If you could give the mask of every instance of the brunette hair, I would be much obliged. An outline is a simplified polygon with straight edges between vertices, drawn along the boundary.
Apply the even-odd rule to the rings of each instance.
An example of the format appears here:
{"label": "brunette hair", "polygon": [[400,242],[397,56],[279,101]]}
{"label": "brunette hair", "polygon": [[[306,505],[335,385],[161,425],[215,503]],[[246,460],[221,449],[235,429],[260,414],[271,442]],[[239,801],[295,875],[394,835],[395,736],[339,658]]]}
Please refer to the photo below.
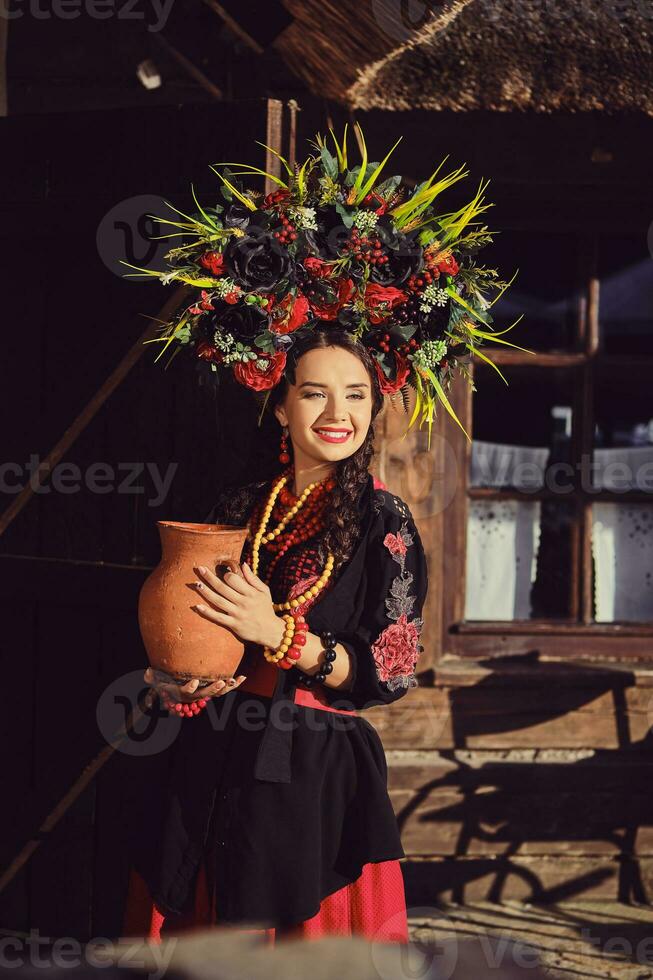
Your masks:
{"label": "brunette hair", "polygon": [[295,384],[297,363],[302,356],[312,350],[334,347],[344,349],[358,358],[366,369],[370,379],[372,399],[372,420],[367,434],[361,446],[350,456],[338,462],[333,475],[335,484],[325,511],[325,526],[320,543],[324,552],[333,553],[336,570],[349,559],[360,535],[360,519],[357,505],[359,496],[368,478],[369,468],[374,452],[374,420],[382,407],[383,401],[373,360],[366,347],[345,331],[337,328],[328,328],[321,330],[315,329],[304,339],[295,343],[289,351],[284,378],[271,392],[268,405],[273,408],[285,399],[290,384]]}

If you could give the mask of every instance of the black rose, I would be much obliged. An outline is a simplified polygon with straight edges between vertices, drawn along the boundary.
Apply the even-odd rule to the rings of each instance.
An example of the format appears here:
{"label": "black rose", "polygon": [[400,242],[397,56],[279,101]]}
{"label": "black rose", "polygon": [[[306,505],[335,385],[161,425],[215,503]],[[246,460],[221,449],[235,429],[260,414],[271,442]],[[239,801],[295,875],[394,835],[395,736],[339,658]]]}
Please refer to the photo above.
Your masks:
{"label": "black rose", "polygon": [[412,294],[408,301],[394,311],[393,320],[400,325],[413,325],[417,328],[415,336],[421,341],[428,339],[439,339],[443,337],[449,320],[449,312],[448,307],[435,307],[427,312],[420,309],[421,297],[417,294]]}
{"label": "black rose", "polygon": [[235,339],[245,343],[252,341],[265,330],[268,324],[267,314],[254,304],[240,303],[236,305],[227,305],[225,309],[212,315],[210,325],[212,329],[231,334]]}
{"label": "black rose", "polygon": [[[373,266],[370,277],[373,281],[385,286],[404,287],[412,275],[416,275],[424,268],[424,260],[423,249],[415,237],[410,237],[396,232],[392,239],[393,245],[387,245],[384,253],[389,260],[381,265]],[[383,242],[383,234],[378,234]]]}
{"label": "black rose", "polygon": [[448,306],[443,307],[435,307],[429,311],[419,311],[417,318],[419,333],[421,339],[441,339],[448,324],[450,313]]}
{"label": "black rose", "polygon": [[407,237],[397,230],[393,218],[387,214],[378,217],[374,230],[375,234],[381,241],[383,246],[389,248],[399,248],[402,240]]}
{"label": "black rose", "polygon": [[231,227],[246,228],[250,221],[252,211],[239,201],[233,201],[224,213],[224,226]]}
{"label": "black rose", "polygon": [[292,260],[286,249],[271,235],[267,233],[256,234],[237,238],[232,238],[224,251],[225,267],[229,275],[245,290],[265,293],[273,291],[280,281],[288,277],[292,269]]}
{"label": "black rose", "polygon": [[341,254],[344,243],[348,240],[350,231],[344,224],[340,215],[334,206],[316,209],[316,216],[317,229],[311,229],[303,231],[303,237],[308,248],[308,254],[327,259],[333,259]]}
{"label": "black rose", "polygon": [[337,318],[337,325],[347,332],[354,333],[360,327],[360,313],[350,308],[344,308],[339,311]]}

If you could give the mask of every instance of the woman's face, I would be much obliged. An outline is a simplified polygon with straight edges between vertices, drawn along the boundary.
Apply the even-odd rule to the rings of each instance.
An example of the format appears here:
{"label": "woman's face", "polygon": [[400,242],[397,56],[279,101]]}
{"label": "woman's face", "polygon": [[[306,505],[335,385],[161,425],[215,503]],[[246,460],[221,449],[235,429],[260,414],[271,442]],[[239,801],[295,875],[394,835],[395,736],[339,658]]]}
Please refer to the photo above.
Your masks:
{"label": "woman's face", "polygon": [[370,377],[363,363],[351,352],[338,347],[310,350],[297,361],[295,384],[290,385],[284,401],[276,407],[275,412],[281,424],[287,426],[293,446],[296,467],[322,466],[336,463],[352,455],[364,443],[372,418],[372,394]]}

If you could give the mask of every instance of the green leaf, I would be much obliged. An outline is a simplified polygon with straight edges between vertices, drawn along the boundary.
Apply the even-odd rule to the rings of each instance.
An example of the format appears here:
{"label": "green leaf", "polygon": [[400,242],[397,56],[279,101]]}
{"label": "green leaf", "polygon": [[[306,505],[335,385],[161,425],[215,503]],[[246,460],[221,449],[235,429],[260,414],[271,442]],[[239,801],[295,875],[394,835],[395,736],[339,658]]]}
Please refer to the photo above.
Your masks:
{"label": "green leaf", "polygon": [[367,148],[362,129],[358,121],[355,125],[357,130],[361,145],[361,155],[362,161],[360,169],[349,196],[351,199],[352,203],[356,201],[366,173],[368,160],[368,155]]}
{"label": "green leaf", "polygon": [[353,224],[354,215],[348,210],[340,203],[336,203],[335,208],[337,212],[341,218],[343,225],[347,228],[351,228]]}
{"label": "green leaf", "polygon": [[395,175],[388,178],[376,187],[376,191],[381,197],[390,198],[400,185],[402,179],[400,175]]}
{"label": "green leaf", "polygon": [[389,158],[401,141],[402,137],[400,137],[384,158],[373,171],[370,177],[361,188],[355,202],[358,203],[363,200],[373,187],[379,175]]}
{"label": "green leaf", "polygon": [[321,146],[320,153],[325,173],[332,179],[335,180],[338,174],[338,163],[336,159],[325,146]]}
{"label": "green leaf", "polygon": [[507,380],[497,365],[480,350],[472,344],[466,343],[465,346],[473,355],[478,357],[494,369],[499,375],[507,386],[509,385]]}
{"label": "green leaf", "polygon": [[273,148],[259,141],[255,141],[258,145],[264,148],[270,152],[278,158],[285,168],[290,177],[294,176],[294,172],[286,159],[277,151]]}
{"label": "green leaf", "polygon": [[450,403],[444,390],[441,384],[434,373],[430,368],[426,368],[425,372],[435,389],[440,400],[447,411],[461,429],[471,444],[471,438],[458,418]]}
{"label": "green leaf", "polygon": [[203,209],[199,203],[198,199],[197,199],[193,184],[191,182],[191,190],[193,198],[198,208],[200,213],[210,227],[211,227],[215,230],[221,230],[221,226],[215,224],[213,220],[209,216]]}

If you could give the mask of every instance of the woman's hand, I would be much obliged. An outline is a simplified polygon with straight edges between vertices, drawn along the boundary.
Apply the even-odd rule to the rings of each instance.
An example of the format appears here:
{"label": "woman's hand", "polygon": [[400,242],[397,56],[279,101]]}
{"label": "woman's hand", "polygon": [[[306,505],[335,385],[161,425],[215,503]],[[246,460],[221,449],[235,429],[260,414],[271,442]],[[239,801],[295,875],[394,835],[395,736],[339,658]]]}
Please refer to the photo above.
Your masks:
{"label": "woman's hand", "polygon": [[[149,666],[144,673],[144,681],[158,692],[165,692],[176,702],[189,703],[222,695],[236,689],[245,679],[245,675],[240,675],[236,678],[230,678],[226,681],[219,680],[198,690],[199,679],[194,678],[180,686],[171,676],[159,671],[155,673]],[[163,681],[161,677],[170,677],[170,681]]]}
{"label": "woman's hand", "polygon": [[222,580],[204,566],[198,566],[194,569],[203,581],[195,583],[196,589],[209,605],[199,604],[194,607],[201,615],[213,622],[229,629],[243,642],[251,642],[274,648],[281,644],[285,625],[282,619],[275,614],[269,587],[253,573],[247,564],[242,564],[243,576],[229,571]]}

